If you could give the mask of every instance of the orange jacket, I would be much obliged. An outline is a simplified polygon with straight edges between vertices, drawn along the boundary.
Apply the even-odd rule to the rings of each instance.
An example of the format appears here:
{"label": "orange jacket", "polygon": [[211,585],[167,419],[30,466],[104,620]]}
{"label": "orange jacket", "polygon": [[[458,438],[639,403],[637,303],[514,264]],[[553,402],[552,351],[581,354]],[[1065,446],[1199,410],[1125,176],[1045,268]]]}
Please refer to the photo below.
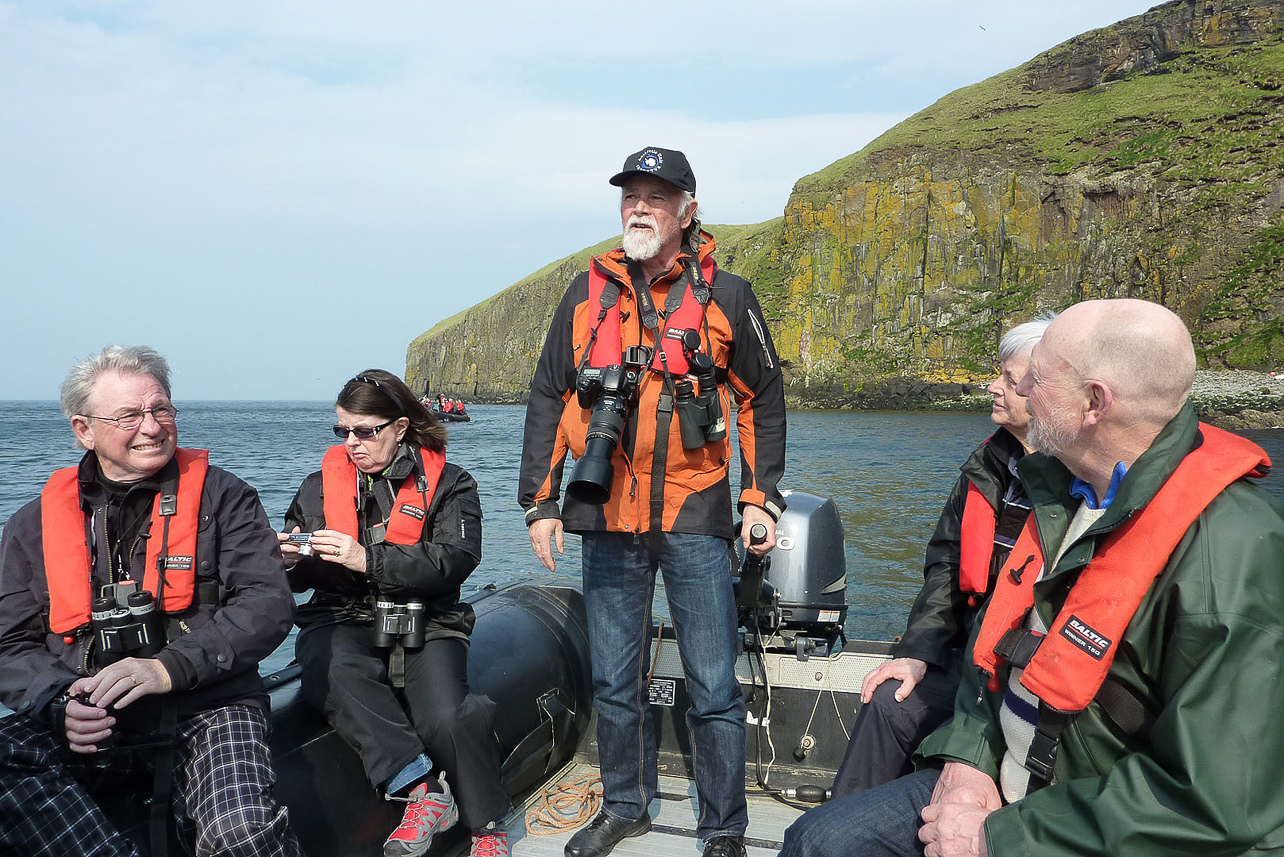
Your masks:
{"label": "orange jacket", "polygon": [[[576,373],[602,309],[590,300],[589,276],[584,272],[568,288],[554,317],[531,385],[518,495],[528,524],[540,518],[561,517],[568,531],[646,532],[650,529],[652,460],[656,444],[657,408],[665,381],[660,373],[645,371],[612,460],[614,471],[610,498],[604,506],[589,506],[568,498],[559,506],[566,455],[582,456],[591,409],[580,408],[575,392]],[[747,281],[723,270],[714,269],[705,315],[708,337],[701,328],[702,348],[713,360],[723,412],[730,416],[733,396],[738,406],[736,417],[742,463],[738,503],[761,506],[775,517],[785,508],[777,487],[784,465],[785,421],[783,385],[779,362],[758,303]],[[683,449],[676,412],[669,424],[661,516],[663,531],[731,536],[730,438],[714,441],[694,450]],[[630,269],[620,249],[591,259],[594,275],[614,281],[619,288],[619,350],[635,345],[655,346],[655,335],[643,325]],[[680,258],[671,270],[649,284],[651,300],[662,311],[671,286],[686,283]],[[709,236],[698,252],[703,263],[712,258],[714,242]]]}

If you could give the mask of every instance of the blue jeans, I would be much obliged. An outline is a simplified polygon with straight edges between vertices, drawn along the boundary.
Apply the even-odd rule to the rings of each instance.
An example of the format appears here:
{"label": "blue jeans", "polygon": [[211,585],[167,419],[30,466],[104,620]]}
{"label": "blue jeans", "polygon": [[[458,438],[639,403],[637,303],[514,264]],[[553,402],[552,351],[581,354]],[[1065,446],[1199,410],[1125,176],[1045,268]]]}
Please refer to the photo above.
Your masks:
{"label": "blue jeans", "polygon": [[836,798],[821,806],[806,812],[786,830],[780,857],[922,857],[925,848],[918,838],[921,811],[930,801],[934,787],[941,773],[939,769],[925,769],[857,794]]}
{"label": "blue jeans", "polygon": [[712,536],[669,533],[663,534],[658,564],[651,558],[646,538],[629,534],[600,532],[583,534],[583,576],[594,677],[594,698],[605,811],[626,821],[641,818],[658,792],[657,751],[654,730],[647,708],[648,643],[653,638],[651,610],[657,566],[663,577],[690,701],[687,716],[700,809],[696,833],[704,839],[721,834],[743,835],[748,823],[745,796],[745,721],[743,696],[735,676],[736,624],[728,540]]}

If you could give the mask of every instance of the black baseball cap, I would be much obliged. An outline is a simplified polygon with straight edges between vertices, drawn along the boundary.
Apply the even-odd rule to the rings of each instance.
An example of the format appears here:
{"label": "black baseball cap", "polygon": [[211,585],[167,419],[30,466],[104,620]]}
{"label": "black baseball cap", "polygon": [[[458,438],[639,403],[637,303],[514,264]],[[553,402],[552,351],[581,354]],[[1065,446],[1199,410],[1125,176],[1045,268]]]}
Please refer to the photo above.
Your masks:
{"label": "black baseball cap", "polygon": [[609,184],[620,187],[631,175],[638,174],[651,175],[667,181],[681,189],[694,194],[696,190],[696,180],[685,155],[680,151],[654,147],[648,147],[629,156],[625,161],[621,171],[610,178]]}

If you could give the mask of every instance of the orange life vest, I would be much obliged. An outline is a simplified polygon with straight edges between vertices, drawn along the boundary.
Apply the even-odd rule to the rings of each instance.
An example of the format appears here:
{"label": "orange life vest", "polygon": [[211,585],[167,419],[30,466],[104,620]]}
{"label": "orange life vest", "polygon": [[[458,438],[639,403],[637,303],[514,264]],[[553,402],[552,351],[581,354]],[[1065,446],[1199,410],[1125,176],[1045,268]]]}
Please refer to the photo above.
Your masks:
{"label": "orange life vest", "polygon": [[[54,471],[41,493],[42,537],[46,578],[50,597],[50,629],[55,633],[65,634],[90,623],[92,558],[85,516],[80,504],[78,466]],[[164,516],[160,494],[153,501],[143,580],[143,587],[153,595],[165,613],[179,613],[191,606],[195,587],[195,560],[201,494],[208,469],[208,450],[177,449],[175,455],[179,474],[174,512]],[[162,566],[163,549],[164,595],[157,592]]]}
{"label": "orange life vest", "polygon": [[970,594],[968,602],[974,606],[986,593],[989,587],[990,570],[997,520],[997,512],[977,486],[969,480],[963,513],[960,536],[960,553],[959,580],[961,592]]}
{"label": "orange life vest", "polygon": [[[688,375],[688,361],[682,345],[682,335],[689,330],[698,330],[703,322],[707,302],[697,300],[692,290],[691,277],[686,277],[687,281],[680,304],[665,320],[663,332],[657,336],[657,346],[650,368],[658,372],[668,371],[672,376]],[[622,364],[621,323],[617,291],[615,304],[607,308],[597,327],[589,357],[589,366],[597,368]],[[589,280],[588,303],[589,307],[601,307],[602,297],[608,282],[606,274],[592,261],[589,266]],[[716,274],[716,265],[710,253],[700,262],[701,276],[707,289]]]}
{"label": "orange life vest", "polygon": [[[386,524],[384,542],[402,545],[415,544],[420,540],[428,509],[445,464],[445,454],[420,447],[424,470],[423,483],[409,475],[398,490],[392,514]],[[323,458],[322,471],[323,511],[327,528],[341,532],[356,539],[360,539],[360,529],[357,518],[357,468],[351,461],[343,445],[332,445]]]}
{"label": "orange life vest", "polygon": [[[1021,684],[1048,706],[1063,713],[1085,710],[1102,686],[1117,651],[1117,643],[1155,578],[1161,573],[1184,534],[1216,496],[1239,478],[1264,476],[1271,462],[1261,447],[1231,433],[1200,423],[1203,443],[1187,455],[1149,503],[1103,539],[1093,557],[1072,586],[1065,603],[1020,676]],[[1044,560],[1037,535],[1034,513],[1030,515],[992,594],[974,648],[973,660],[977,667],[994,677],[1003,659],[993,651],[1008,631],[1019,629],[1033,602],[1033,590]]]}

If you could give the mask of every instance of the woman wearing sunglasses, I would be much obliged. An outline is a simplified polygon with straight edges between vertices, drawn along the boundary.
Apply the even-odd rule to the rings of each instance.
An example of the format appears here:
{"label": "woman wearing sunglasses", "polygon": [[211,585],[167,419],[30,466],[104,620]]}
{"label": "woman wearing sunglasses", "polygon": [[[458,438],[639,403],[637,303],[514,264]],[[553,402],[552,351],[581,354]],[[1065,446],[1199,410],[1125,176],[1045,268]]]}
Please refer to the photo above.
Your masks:
{"label": "woman wearing sunglasses", "polygon": [[434,835],[461,821],[473,831],[473,857],[509,854],[504,833],[493,824],[507,812],[510,803],[500,780],[499,748],[492,728],[494,703],[469,691],[466,673],[468,638],[475,620],[471,606],[460,601],[460,588],[481,558],[481,508],[475,481],[466,471],[445,461],[446,431],[399,378],[384,370],[367,370],[346,383],[336,399],[334,432],[343,444],[330,447],[319,471],[305,478],[285,516],[285,532],[279,535],[294,591],[315,590],[311,599],[298,609],[296,655],[302,667],[302,693],[358,752],[373,787],[406,804],[403,819],[384,844],[384,857],[410,857],[427,852]]}

